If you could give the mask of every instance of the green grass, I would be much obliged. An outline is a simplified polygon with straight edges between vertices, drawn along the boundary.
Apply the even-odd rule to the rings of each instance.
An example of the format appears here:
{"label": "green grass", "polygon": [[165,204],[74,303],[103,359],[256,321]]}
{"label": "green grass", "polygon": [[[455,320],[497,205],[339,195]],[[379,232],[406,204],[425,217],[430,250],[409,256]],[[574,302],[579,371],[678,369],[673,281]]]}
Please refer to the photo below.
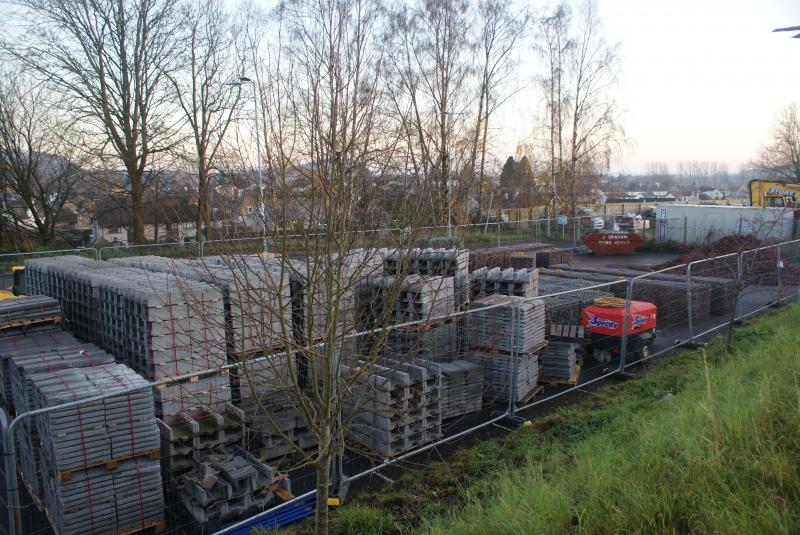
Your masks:
{"label": "green grass", "polygon": [[[715,343],[705,351],[686,352],[653,368],[639,378],[600,389],[581,404],[565,407],[503,438],[486,442],[404,477],[395,487],[355,498],[356,505],[347,505],[334,515],[334,533],[425,533],[448,534],[497,533],[800,533],[800,329],[800,307],[793,306],[739,330],[730,351]],[[373,527],[364,532],[364,521]]]}

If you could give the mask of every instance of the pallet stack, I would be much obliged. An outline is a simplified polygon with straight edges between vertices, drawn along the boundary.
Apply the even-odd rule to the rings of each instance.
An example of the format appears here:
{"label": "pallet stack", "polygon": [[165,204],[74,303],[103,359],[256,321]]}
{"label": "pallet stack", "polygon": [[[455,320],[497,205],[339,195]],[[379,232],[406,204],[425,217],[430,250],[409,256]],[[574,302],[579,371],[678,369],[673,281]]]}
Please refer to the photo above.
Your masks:
{"label": "pallet stack", "polygon": [[548,325],[581,325],[582,311],[584,307],[593,303],[596,298],[611,297],[615,295],[609,291],[597,290],[587,290],[583,288],[594,286],[593,282],[551,276],[540,274],[538,280],[540,292],[546,307],[547,321]]}
{"label": "pallet stack", "polygon": [[157,420],[161,436],[162,466],[165,480],[176,485],[181,476],[195,468],[197,459],[204,460],[215,454],[224,453],[232,453],[234,449],[243,445],[245,438],[247,417],[243,411],[227,402],[219,411],[203,406],[161,418]]}
{"label": "pallet stack", "polygon": [[[40,463],[44,477],[43,504],[57,533],[116,532],[138,529],[158,523],[163,524],[164,508],[159,457],[159,439],[152,392],[148,382],[123,364],[104,364],[90,367],[43,371],[29,376],[36,409],[58,407],[40,414],[34,419],[32,432],[40,435]],[[61,405],[114,393],[119,395],[66,407]]]}
{"label": "pallet stack", "polygon": [[508,399],[510,386],[514,384],[517,400],[526,399],[534,393],[538,384],[538,361],[537,352],[546,345],[545,336],[545,303],[541,300],[494,294],[481,298],[473,302],[471,306],[472,311],[468,317],[468,344],[474,351],[468,353],[467,359],[484,367],[485,396],[492,401]]}
{"label": "pallet stack", "polygon": [[221,291],[224,303],[226,331],[229,354],[238,357],[269,350],[280,344],[282,328],[291,322],[291,304],[289,276],[282,277],[279,271],[268,263],[255,261],[248,257],[212,257],[199,260],[175,259],[156,256],[142,256],[116,259],[110,261],[116,264],[144,269],[149,271],[173,274],[188,279],[208,283]]}
{"label": "pallet stack", "polygon": [[363,281],[357,290],[357,299],[361,328],[373,328],[386,321],[392,323],[402,323],[416,321],[426,322],[443,319],[452,314],[454,307],[454,279],[450,277],[410,275],[401,279],[390,276],[373,276]]}
{"label": "pallet stack", "polygon": [[205,532],[219,526],[228,519],[246,517],[263,510],[280,495],[286,497],[290,495],[291,488],[289,479],[279,475],[273,468],[242,449],[237,449],[236,453],[214,455],[181,477],[181,501],[198,525],[198,530]]}
{"label": "pallet stack", "polygon": [[51,349],[78,349],[83,343],[76,339],[71,335],[54,324],[32,326],[24,329],[11,329],[0,332],[0,382],[2,386],[0,393],[0,401],[10,416],[16,414],[12,395],[10,367],[10,359],[15,355],[27,354],[33,352],[45,352]]}
{"label": "pallet stack", "polygon": [[497,294],[530,298],[538,296],[538,273],[537,269],[491,268],[482,267],[470,273],[471,283],[471,300],[475,300],[488,295]]}
{"label": "pallet stack", "polygon": [[513,389],[517,401],[527,400],[537,391],[539,383],[539,355],[535,352],[526,352],[512,356],[479,349],[466,353],[465,358],[481,368],[483,375],[484,393],[487,400],[491,402],[504,401],[508,400],[509,394],[509,385],[513,385]]}
{"label": "pallet stack", "polygon": [[414,357],[435,360],[444,355],[456,353],[461,349],[461,336],[458,322],[448,320],[438,323],[390,328],[385,334],[384,344],[385,348],[384,354],[388,357],[396,359],[403,360]]}
{"label": "pallet stack", "polygon": [[452,360],[448,362],[437,362],[441,376],[441,403],[442,419],[448,419],[462,416],[482,410],[482,396],[484,385],[484,368],[480,364],[466,360]]}
{"label": "pallet stack", "polygon": [[382,259],[384,275],[394,276],[417,275],[452,277],[454,281],[454,293],[455,305],[458,310],[465,305],[469,297],[468,293],[469,279],[469,251],[464,249],[427,248],[423,249],[412,248],[407,250],[391,249],[383,249],[379,251]]}
{"label": "pallet stack", "polygon": [[515,351],[521,353],[535,351],[545,343],[545,303],[541,300],[494,294],[483,297],[471,303],[468,319],[468,344],[474,348],[483,348],[505,352]]}
{"label": "pallet stack", "polygon": [[573,384],[577,382],[580,371],[580,367],[578,363],[578,351],[580,347],[578,344],[568,342],[550,341],[547,348],[540,353],[541,373],[541,381],[546,382]]}
{"label": "pallet stack", "polygon": [[384,457],[394,456],[437,439],[441,436],[442,426],[441,398],[440,394],[441,376],[427,366],[384,359],[380,364],[354,360],[340,366],[341,373],[348,380],[352,380],[351,391],[354,395],[345,401],[344,414],[353,419],[347,435],[354,441]]}
{"label": "pallet stack", "polygon": [[45,322],[56,323],[60,321],[61,315],[59,302],[54,298],[41,295],[23,296],[0,301],[0,330],[22,327]]}
{"label": "pallet stack", "polygon": [[295,447],[304,450],[312,450],[316,445],[316,438],[312,433],[301,411],[295,406],[296,402],[284,394],[277,392],[263,394],[258,397],[243,398],[242,407],[248,415],[249,424],[247,432],[247,449],[257,455],[260,459],[275,465],[281,465],[291,457],[296,451]]}

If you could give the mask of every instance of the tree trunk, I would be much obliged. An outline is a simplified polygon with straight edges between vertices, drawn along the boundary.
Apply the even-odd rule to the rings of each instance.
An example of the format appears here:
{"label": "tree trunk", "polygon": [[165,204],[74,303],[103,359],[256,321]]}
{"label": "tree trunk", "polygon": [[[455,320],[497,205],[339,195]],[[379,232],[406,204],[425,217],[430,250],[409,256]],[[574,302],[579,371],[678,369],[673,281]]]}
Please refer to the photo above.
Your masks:
{"label": "tree trunk", "polygon": [[317,505],[315,515],[315,530],[318,535],[327,535],[329,531],[328,499],[329,495],[330,473],[331,456],[328,452],[317,460],[316,467],[316,472],[317,494],[316,501]]}
{"label": "tree trunk", "polygon": [[134,169],[128,171],[131,184],[131,202],[133,233],[133,240],[134,244],[140,245],[145,243],[143,204],[143,195],[142,172],[134,165]]}

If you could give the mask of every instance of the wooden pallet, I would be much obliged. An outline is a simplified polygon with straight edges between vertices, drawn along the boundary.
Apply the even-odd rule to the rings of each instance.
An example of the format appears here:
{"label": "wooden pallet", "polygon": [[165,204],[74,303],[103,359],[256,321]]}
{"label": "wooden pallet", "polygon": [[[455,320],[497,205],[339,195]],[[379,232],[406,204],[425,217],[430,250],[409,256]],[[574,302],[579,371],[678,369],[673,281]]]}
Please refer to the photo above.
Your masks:
{"label": "wooden pallet", "polygon": [[41,500],[37,497],[30,484],[24,476],[23,478],[21,473],[19,478],[22,482],[25,487],[35,506],[39,512],[44,512],[44,506]]}
{"label": "wooden pallet", "polygon": [[[152,461],[159,460],[161,456],[161,449],[155,449],[149,451],[136,454],[102,461],[77,468],[68,470],[55,470],[57,477],[63,482],[71,480],[73,473],[79,472],[99,467],[104,467],[110,471],[115,470],[121,462],[137,459],[145,457]],[[47,459],[53,467],[55,464],[50,458]]]}
{"label": "wooden pallet", "polygon": [[0,324],[0,330],[4,330],[14,328],[24,328],[36,325],[47,323],[59,324],[61,321],[61,315],[55,315],[34,319],[36,320],[27,320],[13,321]]}
{"label": "wooden pallet", "polygon": [[568,385],[573,386],[577,384],[579,380],[582,367],[582,362],[578,361],[575,366],[572,376],[568,379],[552,380],[546,380],[542,379],[541,382],[549,384],[560,385]]}
{"label": "wooden pallet", "polygon": [[133,528],[116,532],[115,535],[128,535],[148,533],[157,534],[163,533],[166,527],[164,518],[142,524]]}
{"label": "wooden pallet", "polygon": [[544,389],[544,385],[539,385],[533,389],[530,393],[523,398],[518,401],[518,403],[526,403],[530,401]]}

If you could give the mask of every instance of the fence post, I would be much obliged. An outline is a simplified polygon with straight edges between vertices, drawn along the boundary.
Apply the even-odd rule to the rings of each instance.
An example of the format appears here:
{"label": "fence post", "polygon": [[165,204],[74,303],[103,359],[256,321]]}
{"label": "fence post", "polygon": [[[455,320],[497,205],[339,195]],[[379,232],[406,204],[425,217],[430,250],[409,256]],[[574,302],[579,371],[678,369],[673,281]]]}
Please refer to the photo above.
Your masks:
{"label": "fence post", "polygon": [[95,248],[95,257],[96,261],[100,261],[101,260],[101,256],[100,249],[102,248]]}
{"label": "fence post", "polygon": [[626,293],[626,299],[623,320],[621,345],[620,346],[620,362],[618,372],[623,373],[625,368],[627,352],[629,321],[631,310],[631,304],[634,284],[637,277],[630,279]]}
{"label": "fence post", "polygon": [[688,323],[689,343],[694,344],[693,314],[692,305],[692,294],[691,271],[693,262],[689,262],[687,265],[686,278],[686,288],[687,310]]}
{"label": "fence post", "polygon": [[780,245],[776,245],[777,255],[777,261],[776,265],[777,269],[778,287],[778,303],[782,303],[783,299],[783,287],[782,274],[783,262]]}
{"label": "fence post", "polygon": [[198,252],[200,260],[204,257],[204,245],[206,241],[205,238],[201,238],[199,242],[199,247]]}
{"label": "fence post", "polygon": [[573,245],[572,243],[573,252],[577,247],[577,236],[578,218],[573,218]]}
{"label": "fence post", "polygon": [[5,477],[7,517],[9,535],[15,535],[17,529],[20,525],[21,520],[19,516],[17,484],[16,464],[13,435],[13,425],[19,417],[15,418],[10,424],[8,424],[5,410],[0,410],[2,414],[2,423]]}
{"label": "fence post", "polygon": [[511,306],[511,320],[510,324],[511,336],[510,359],[507,394],[508,396],[508,408],[507,410],[509,418],[514,418],[516,410],[516,362],[517,344],[518,302],[514,301]]}
{"label": "fence post", "polygon": [[500,225],[501,225],[500,221],[498,221],[497,226],[497,246],[499,247],[501,243],[500,230]]}
{"label": "fence post", "polygon": [[683,244],[686,245],[687,243],[687,230],[688,220],[687,216],[684,216],[683,238]]}
{"label": "fence post", "polygon": [[736,299],[735,306],[737,310],[734,313],[734,320],[736,321],[741,320],[741,314],[742,312],[740,304],[740,295],[743,288],[743,257],[744,251],[740,251],[737,255],[736,289]]}

